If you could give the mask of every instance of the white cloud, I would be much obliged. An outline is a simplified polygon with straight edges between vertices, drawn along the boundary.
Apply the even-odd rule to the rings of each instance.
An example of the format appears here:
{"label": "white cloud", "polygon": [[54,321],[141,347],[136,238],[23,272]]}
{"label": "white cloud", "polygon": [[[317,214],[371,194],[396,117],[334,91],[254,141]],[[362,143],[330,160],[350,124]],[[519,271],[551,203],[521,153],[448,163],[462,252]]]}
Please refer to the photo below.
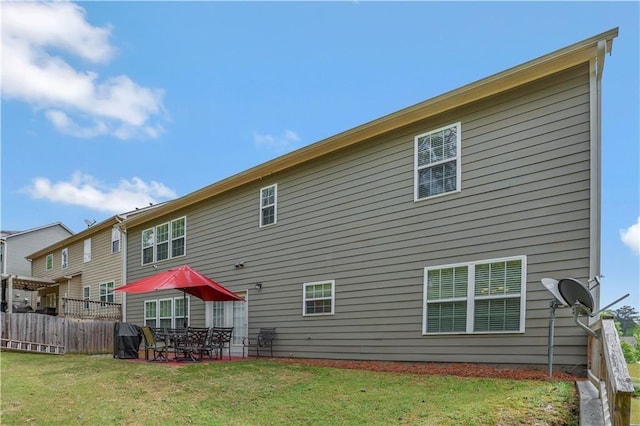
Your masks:
{"label": "white cloud", "polygon": [[623,243],[630,247],[636,254],[640,254],[640,218],[639,216],[636,223],[623,230],[620,230],[620,236]]}
{"label": "white cloud", "polygon": [[175,192],[161,183],[153,181],[147,183],[137,177],[133,177],[130,181],[123,179],[116,186],[110,187],[98,181],[91,176],[80,172],[75,172],[69,181],[51,182],[48,178],[39,177],[34,179],[31,186],[24,189],[33,199],[44,199],[57,203],[81,206],[89,209],[117,214],[143,207],[176,197]]}
{"label": "white cloud", "polygon": [[278,136],[267,134],[261,134],[254,132],[253,136],[255,145],[259,148],[265,148],[273,150],[279,153],[288,151],[294,148],[300,139],[296,133],[290,130],[286,130],[282,135]]}
{"label": "white cloud", "polygon": [[[95,71],[75,69],[60,56],[54,56],[53,51],[62,51],[92,63],[105,63],[113,57],[115,50],[109,43],[110,27],[94,27],[85,20],[85,10],[70,2],[35,3],[29,2],[2,2],[2,96],[11,99],[16,99],[47,110],[47,117],[57,129],[71,135],[85,138],[109,133],[121,139],[137,137],[158,137],[163,127],[149,123],[163,112],[162,98],[164,94],[162,90],[140,86],[125,75],[121,75],[101,80]],[[79,127],[71,116],[89,116],[96,122],[89,130]],[[124,125],[126,132],[122,131]]]}

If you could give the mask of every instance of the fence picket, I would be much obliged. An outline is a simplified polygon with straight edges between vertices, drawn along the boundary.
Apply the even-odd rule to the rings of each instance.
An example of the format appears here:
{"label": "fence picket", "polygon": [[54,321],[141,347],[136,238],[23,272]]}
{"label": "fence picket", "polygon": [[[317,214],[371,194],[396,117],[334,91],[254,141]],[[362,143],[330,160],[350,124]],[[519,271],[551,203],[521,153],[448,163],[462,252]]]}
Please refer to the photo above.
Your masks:
{"label": "fence picket", "polygon": [[115,321],[94,321],[29,313],[0,313],[0,327],[2,343],[2,347],[17,350],[34,351],[46,353],[66,353],[89,354],[111,353],[113,349],[113,333]]}

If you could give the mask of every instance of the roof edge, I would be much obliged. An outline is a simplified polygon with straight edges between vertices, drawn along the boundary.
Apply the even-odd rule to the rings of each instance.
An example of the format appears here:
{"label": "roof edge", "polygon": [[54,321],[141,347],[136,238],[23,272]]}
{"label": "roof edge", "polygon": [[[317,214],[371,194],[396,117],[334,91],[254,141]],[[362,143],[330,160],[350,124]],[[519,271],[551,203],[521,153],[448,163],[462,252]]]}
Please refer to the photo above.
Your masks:
{"label": "roof edge", "polygon": [[514,88],[591,60],[597,53],[597,43],[605,39],[607,53],[611,53],[613,38],[618,37],[618,27],[609,30],[469,84],[405,108],[311,144],[221,180],[169,202],[161,207],[125,220],[124,227],[130,228],[212,197],[303,163],[421,120]]}

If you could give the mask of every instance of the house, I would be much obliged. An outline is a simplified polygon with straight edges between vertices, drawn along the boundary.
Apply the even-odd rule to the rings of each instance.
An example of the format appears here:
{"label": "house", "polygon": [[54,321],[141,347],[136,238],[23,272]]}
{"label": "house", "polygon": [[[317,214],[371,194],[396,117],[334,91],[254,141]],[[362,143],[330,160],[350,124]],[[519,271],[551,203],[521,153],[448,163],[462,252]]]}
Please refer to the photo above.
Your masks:
{"label": "house", "polygon": [[58,222],[22,231],[0,231],[0,272],[3,281],[2,292],[2,312],[6,312],[8,308],[14,304],[28,306],[36,306],[35,294],[27,288],[20,292],[15,292],[9,297],[7,290],[7,280],[10,276],[31,277],[31,263],[25,258],[29,253],[73,235],[73,231],[60,222]]}
{"label": "house", "polygon": [[[306,358],[484,363],[541,367],[547,364],[550,295],[541,283],[543,277],[574,277],[584,282],[600,273],[600,138],[601,81],[605,54],[610,52],[618,29],[613,29],[544,56],[309,145],[174,200],[158,208],[132,217],[120,225],[126,232],[126,282],[130,282],[185,263],[246,298],[246,302],[203,302],[191,296],[183,307],[181,293],[172,291],[125,295],[126,321],[156,326],[173,325],[185,310],[191,326],[234,325],[235,351],[245,335],[255,336],[259,327],[276,327],[275,355]],[[558,310],[555,322],[555,367],[569,369],[583,369],[587,362],[587,335],[572,322],[571,311]]]}
{"label": "house", "polygon": [[40,289],[38,293],[42,309],[54,314],[68,316],[98,319],[121,319],[121,294],[114,292],[114,288],[123,284],[123,255],[122,236],[118,224],[127,218],[156,207],[156,205],[113,216],[99,223],[88,224],[87,228],[76,234],[29,254],[31,265],[31,275],[42,280],[48,280],[56,283]]}

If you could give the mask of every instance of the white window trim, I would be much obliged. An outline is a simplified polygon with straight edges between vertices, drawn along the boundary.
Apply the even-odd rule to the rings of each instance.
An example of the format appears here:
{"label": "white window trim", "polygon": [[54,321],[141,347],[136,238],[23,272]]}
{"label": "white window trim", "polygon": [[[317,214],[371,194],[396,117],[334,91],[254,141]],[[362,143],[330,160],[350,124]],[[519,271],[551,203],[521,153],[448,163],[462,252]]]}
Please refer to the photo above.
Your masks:
{"label": "white window trim", "polygon": [[[418,202],[461,192],[461,180],[462,172],[461,153],[462,149],[461,142],[461,135],[462,131],[461,126],[461,121],[419,134],[414,137],[414,202]],[[451,127],[457,127],[456,142],[456,191],[450,191],[426,197],[419,198],[419,185],[418,173],[419,169],[418,162],[418,139],[423,136],[441,131]],[[420,169],[433,166],[435,164],[431,164],[426,166],[422,166]],[[442,163],[452,161],[452,159],[448,159],[446,160],[442,160]]]}
{"label": "white window trim", "polygon": [[[431,266],[424,268],[423,289],[423,303],[422,336],[467,334],[472,335],[489,334],[493,335],[498,334],[516,334],[525,332],[526,303],[527,265],[527,256],[524,255],[520,256],[515,256],[452,264]],[[468,267],[469,272],[468,281],[468,286],[466,299],[467,307],[467,318],[466,331],[462,332],[427,332],[427,325],[428,305],[427,301],[428,281],[428,271],[450,268],[464,267]],[[502,262],[507,262],[513,260],[520,260],[522,265],[521,270],[521,289],[519,295],[481,296],[475,297],[475,265]],[[476,300],[497,299],[515,298],[520,297],[520,330],[496,331],[473,331],[474,325],[474,309]],[[438,299],[438,302],[445,302],[459,300],[461,298],[453,298],[449,299]]]}
{"label": "white window trim", "polygon": [[[161,223],[149,228],[142,230],[140,238],[141,244],[140,255],[141,253],[141,265],[147,265],[166,261],[175,258],[187,256],[187,246],[186,242],[187,234],[187,216],[182,216],[166,222]],[[168,240],[161,243],[168,243],[168,256],[166,259],[158,260],[157,256],[158,236],[157,227],[168,225]],[[184,220],[184,235],[181,237],[173,238],[172,233],[172,226],[174,222],[181,221],[179,220]],[[173,257],[173,242],[180,239],[184,239],[184,253]],[[153,230],[152,244],[145,247],[143,237],[145,232],[150,230]],[[153,255],[151,261],[146,263],[144,261],[144,248],[152,248]]]}
{"label": "white window trim", "polygon": [[91,300],[91,286],[83,286],[83,299],[85,303],[84,304],[83,303],[84,309],[89,309],[89,303],[86,303],[87,302]]}
{"label": "white window trim", "polygon": [[91,261],[92,252],[91,243],[91,238],[89,238],[84,240],[83,245],[83,262],[87,262]]}
{"label": "white window trim", "polygon": [[[100,302],[109,303],[115,303],[116,298],[115,291],[115,281],[113,280],[109,280],[111,281],[107,281],[99,283],[98,287],[99,293],[98,297]],[[105,286],[108,290],[108,284],[112,284],[110,295],[111,293],[113,296],[113,300],[114,301],[110,302],[107,300],[102,301],[102,287]],[[110,293],[105,292],[105,296]]]}
{"label": "white window trim", "polygon": [[69,265],[69,252],[68,248],[63,248],[61,251],[61,269],[64,270],[68,269]]}
{"label": "white window trim", "polygon": [[[259,227],[265,227],[277,224],[277,212],[278,192],[277,183],[261,188],[259,192],[260,207],[259,212]],[[262,194],[263,190],[268,189],[273,187],[274,191],[274,200],[273,204],[263,205],[263,199]],[[263,213],[262,215],[264,209],[273,206],[274,210],[274,220],[272,223],[266,224],[263,223]]]}
{"label": "white window trim", "polygon": [[[54,270],[53,269],[53,264],[54,260],[53,258],[53,254],[48,254],[45,259],[45,270],[48,271]],[[49,259],[51,259],[51,262],[49,262]],[[51,265],[49,268],[49,264]]]}
{"label": "white window trim", "polygon": [[[112,254],[119,253],[121,249],[121,240],[122,242],[121,235],[121,231],[117,227],[113,227],[112,229],[111,244],[111,252]],[[118,249],[114,251],[114,244],[117,240],[118,244]]]}
{"label": "white window trim", "polygon": [[[335,315],[335,280],[324,280],[320,281],[305,283],[303,283],[302,306],[302,312],[303,316],[309,316],[313,317],[318,316]],[[329,284],[327,283],[331,284],[331,312],[317,313],[306,313],[306,304],[307,300],[316,300],[314,299],[306,299],[306,288],[309,286],[324,284]],[[329,298],[318,298],[324,300]]]}
{"label": "white window trim", "polygon": [[[176,301],[185,299],[183,295],[178,297],[168,297],[156,299],[148,299],[143,301],[143,320],[145,325],[148,320],[154,319],[156,324],[152,327],[160,327],[160,302],[162,301],[171,300],[171,328],[182,328],[184,323],[177,324],[176,307]],[[186,309],[187,324],[190,325],[191,321],[190,306],[191,308],[190,296],[186,296]],[[155,303],[156,308],[155,317],[148,317],[146,306],[149,303]],[[167,316],[162,318],[168,318]],[[180,318],[181,322],[182,318]]]}

